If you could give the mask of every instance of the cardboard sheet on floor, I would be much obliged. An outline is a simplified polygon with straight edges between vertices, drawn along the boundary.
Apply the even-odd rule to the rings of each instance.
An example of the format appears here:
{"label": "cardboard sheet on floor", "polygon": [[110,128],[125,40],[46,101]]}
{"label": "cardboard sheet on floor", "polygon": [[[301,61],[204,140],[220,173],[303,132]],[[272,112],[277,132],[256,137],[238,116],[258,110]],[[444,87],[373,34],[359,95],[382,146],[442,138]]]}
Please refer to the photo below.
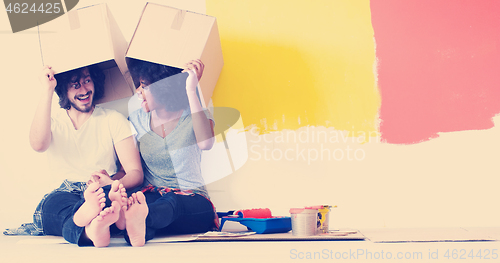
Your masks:
{"label": "cardboard sheet on floor", "polygon": [[496,238],[487,230],[477,231],[472,231],[465,228],[393,228],[395,229],[387,228],[383,228],[379,229],[373,229],[359,230],[369,240],[373,242],[380,243],[416,242],[452,242],[475,241],[491,241],[498,240],[500,233],[500,231],[495,231],[499,234]]}
{"label": "cardboard sheet on floor", "polygon": [[[476,241],[500,241],[500,227],[495,228],[424,228],[402,229],[366,229],[358,231],[350,231],[342,230],[338,231],[339,234],[347,232],[347,235],[333,236],[321,236],[297,237],[293,236],[291,232],[278,234],[269,234],[227,237],[200,237],[196,235],[184,235],[157,237],[147,243],[165,243],[194,241],[201,242],[230,241],[333,241],[346,241],[365,240],[377,243],[395,243],[418,242],[453,242]],[[21,245],[58,244],[69,244],[63,237],[49,236],[8,236],[7,238],[13,240],[16,244]],[[111,246],[128,246],[122,236],[111,237]]]}
{"label": "cardboard sheet on floor", "polygon": [[200,242],[229,241],[333,241],[337,240],[342,241],[355,241],[364,240],[365,238],[359,231],[353,230],[341,230],[339,231],[331,231],[330,234],[326,234],[311,236],[293,236],[291,231],[287,233],[265,234],[260,234],[237,236],[216,237],[212,236],[199,236],[195,241]]}
{"label": "cardboard sheet on floor", "polygon": [[[161,243],[184,242],[190,241],[203,242],[230,242],[237,241],[241,242],[258,241],[337,241],[355,241],[364,240],[365,238],[359,231],[353,230],[343,230],[339,231],[331,231],[331,234],[318,235],[312,236],[293,236],[291,231],[287,233],[265,234],[237,235],[233,236],[229,235],[225,236],[202,236],[194,234],[157,237],[147,242],[150,243]],[[44,236],[42,237],[28,237],[20,239],[16,244],[69,244],[62,237],[48,236]],[[111,245],[114,246],[127,245],[123,237],[113,237],[111,240]]]}

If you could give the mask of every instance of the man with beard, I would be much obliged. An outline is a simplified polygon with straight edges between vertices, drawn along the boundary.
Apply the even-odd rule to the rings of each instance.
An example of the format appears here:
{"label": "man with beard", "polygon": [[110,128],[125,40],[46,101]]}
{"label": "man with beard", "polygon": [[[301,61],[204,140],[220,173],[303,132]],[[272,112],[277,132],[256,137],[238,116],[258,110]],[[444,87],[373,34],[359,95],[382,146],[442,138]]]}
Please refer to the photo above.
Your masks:
{"label": "man with beard", "polygon": [[[43,88],[41,98],[31,126],[29,139],[33,149],[38,152],[47,151],[52,174],[67,178],[61,186],[44,197],[35,211],[33,223],[23,224],[20,228],[7,230],[3,234],[55,235],[64,237],[67,241],[81,246],[92,245],[99,247],[108,246],[110,239],[110,226],[114,225],[122,231],[125,227],[126,218],[135,220],[133,211],[140,210],[129,207],[130,213],[126,213],[128,206],[142,206],[142,192],[135,194],[135,202],[130,202],[124,189],[132,189],[143,184],[143,174],[139,154],[136,148],[129,122],[118,112],[96,106],[95,102],[103,96],[105,75],[96,65],[61,73],[54,77],[55,73],[50,66],[44,67],[39,78]],[[54,91],[58,94],[61,110],[51,113],[51,105]]]}

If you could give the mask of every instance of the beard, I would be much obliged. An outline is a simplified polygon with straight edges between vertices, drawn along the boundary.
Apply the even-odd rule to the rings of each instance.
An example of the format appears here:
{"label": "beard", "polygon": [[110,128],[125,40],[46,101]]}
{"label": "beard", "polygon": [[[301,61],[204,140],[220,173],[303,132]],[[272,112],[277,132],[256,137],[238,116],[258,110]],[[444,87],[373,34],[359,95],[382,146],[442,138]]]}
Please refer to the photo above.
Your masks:
{"label": "beard", "polygon": [[77,105],[71,101],[70,100],[70,105],[75,109],[78,111],[85,113],[86,113],[90,112],[93,108],[93,103],[83,107],[81,107]]}
{"label": "beard", "polygon": [[[86,95],[90,96],[90,101],[92,102],[86,105],[82,106],[77,105],[74,101],[70,100],[69,101],[69,102],[71,106],[72,107],[78,111],[85,113],[86,113],[90,112],[93,108],[94,105],[92,92],[88,92],[88,93],[80,97],[88,96]],[[73,100],[78,101],[77,97],[76,96]]]}

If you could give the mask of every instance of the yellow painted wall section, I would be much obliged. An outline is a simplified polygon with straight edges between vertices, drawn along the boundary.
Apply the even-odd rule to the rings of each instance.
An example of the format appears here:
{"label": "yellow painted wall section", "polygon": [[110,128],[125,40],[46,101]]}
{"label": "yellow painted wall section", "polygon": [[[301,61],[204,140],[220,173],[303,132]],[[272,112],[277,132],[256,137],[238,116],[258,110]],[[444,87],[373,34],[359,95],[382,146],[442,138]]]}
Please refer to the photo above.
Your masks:
{"label": "yellow painted wall section", "polygon": [[323,126],[353,132],[356,136],[361,132],[372,132],[378,130],[378,112],[380,105],[380,98],[376,84],[374,71],[375,57],[375,47],[371,22],[369,1],[335,0],[295,1],[239,0],[206,0],[207,14],[217,17],[225,64],[213,96],[214,106],[237,108],[241,113],[245,127],[256,126],[261,133],[265,133],[287,129],[295,130],[304,126]]}

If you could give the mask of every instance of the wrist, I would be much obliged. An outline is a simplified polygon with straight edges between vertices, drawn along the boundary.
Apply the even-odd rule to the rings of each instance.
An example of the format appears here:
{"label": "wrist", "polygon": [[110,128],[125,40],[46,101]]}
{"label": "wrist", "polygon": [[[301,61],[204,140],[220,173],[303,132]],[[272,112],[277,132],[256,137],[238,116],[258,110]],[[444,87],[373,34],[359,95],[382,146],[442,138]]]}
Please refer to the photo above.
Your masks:
{"label": "wrist", "polygon": [[52,91],[53,92],[47,91],[46,91],[41,94],[40,99],[43,101],[48,101],[46,102],[51,103],[52,101],[54,92]]}
{"label": "wrist", "polygon": [[197,97],[197,90],[195,89],[193,90],[187,90],[187,93],[188,97]]}
{"label": "wrist", "polygon": [[44,90],[43,95],[47,96],[52,97],[55,92],[55,87],[54,89],[50,88],[48,88]]}

